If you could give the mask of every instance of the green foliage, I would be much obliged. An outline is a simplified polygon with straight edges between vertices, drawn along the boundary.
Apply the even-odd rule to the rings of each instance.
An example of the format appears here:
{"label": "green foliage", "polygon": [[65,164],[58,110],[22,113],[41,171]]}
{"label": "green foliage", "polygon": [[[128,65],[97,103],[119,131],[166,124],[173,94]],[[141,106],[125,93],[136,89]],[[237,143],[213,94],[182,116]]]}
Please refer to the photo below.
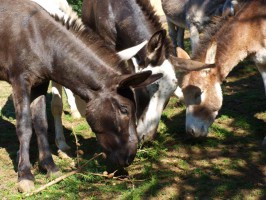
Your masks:
{"label": "green foliage", "polygon": [[82,0],[67,0],[68,2],[79,15],[81,15],[82,4]]}

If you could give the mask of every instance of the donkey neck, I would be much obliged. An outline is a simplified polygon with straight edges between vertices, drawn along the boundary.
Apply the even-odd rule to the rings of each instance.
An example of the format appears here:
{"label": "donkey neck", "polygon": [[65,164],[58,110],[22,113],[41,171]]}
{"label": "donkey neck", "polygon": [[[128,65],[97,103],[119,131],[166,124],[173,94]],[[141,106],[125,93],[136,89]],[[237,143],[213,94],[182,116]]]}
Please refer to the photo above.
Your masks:
{"label": "donkey neck", "polygon": [[[156,15],[154,10],[149,1],[143,0],[124,0],[122,8],[120,2],[121,1],[112,1],[108,2],[112,5],[113,12],[116,13],[116,21],[119,22],[117,28],[117,36],[118,40],[116,43],[116,50],[122,50],[129,47],[134,46],[146,40],[149,40],[154,33],[162,28],[162,26],[157,15]],[[147,53],[145,49],[142,49],[137,55],[139,62],[143,63]],[[120,11],[116,11],[117,8]]]}
{"label": "donkey neck", "polygon": [[227,19],[223,24],[219,30],[213,36],[210,41],[209,47],[205,49],[204,53],[201,53],[199,57],[196,56],[195,58],[205,62],[207,57],[206,52],[215,41],[217,45],[217,49],[215,57],[215,62],[217,69],[217,71],[221,81],[225,79],[229,73],[240,61],[244,60],[247,56],[253,55],[261,49],[266,47],[263,43],[265,39],[265,35],[266,33],[262,31],[265,24],[265,22],[262,22],[264,14],[265,5],[255,5],[260,4],[259,1],[250,1],[250,3],[246,4],[236,16],[232,18]]}
{"label": "donkey neck", "polygon": [[[55,81],[68,88],[78,95],[83,99],[87,101],[91,99],[91,91],[98,92],[105,90],[111,90],[112,81],[117,77],[120,73],[115,70],[111,67],[102,59],[102,55],[95,50],[93,48],[89,48],[89,46],[84,44],[81,40],[76,38],[72,33],[62,27],[61,28],[62,31],[57,31],[54,35],[50,33],[51,40],[54,42],[50,42],[51,48],[53,51],[53,68],[51,71],[50,78]],[[116,53],[109,55],[116,57]]]}

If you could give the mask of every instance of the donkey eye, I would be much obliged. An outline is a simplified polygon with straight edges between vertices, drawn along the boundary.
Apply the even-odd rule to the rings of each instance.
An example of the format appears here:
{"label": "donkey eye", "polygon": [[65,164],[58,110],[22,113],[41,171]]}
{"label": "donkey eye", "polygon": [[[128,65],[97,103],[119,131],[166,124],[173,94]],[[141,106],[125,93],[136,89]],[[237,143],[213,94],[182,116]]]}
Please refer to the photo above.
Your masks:
{"label": "donkey eye", "polygon": [[121,113],[124,114],[128,114],[128,111],[126,106],[121,106],[120,109]]}
{"label": "donkey eye", "polygon": [[194,96],[195,98],[196,99],[200,97],[202,93],[202,91],[198,91],[200,92],[196,92]]}
{"label": "donkey eye", "polygon": [[201,96],[204,91],[199,91],[197,92],[196,92],[194,96],[195,98],[195,100],[200,100],[201,98]]}

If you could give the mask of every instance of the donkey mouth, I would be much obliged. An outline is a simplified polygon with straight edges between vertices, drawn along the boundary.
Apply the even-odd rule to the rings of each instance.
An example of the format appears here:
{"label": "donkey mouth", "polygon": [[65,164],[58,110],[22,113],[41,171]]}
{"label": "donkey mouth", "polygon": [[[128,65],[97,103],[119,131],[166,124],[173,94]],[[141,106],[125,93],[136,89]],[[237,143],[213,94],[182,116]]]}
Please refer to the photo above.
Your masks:
{"label": "donkey mouth", "polygon": [[131,164],[132,164],[133,161],[135,157],[135,154],[126,155],[122,154],[121,154],[118,152],[112,152],[114,153],[110,153],[108,156],[109,159],[112,163],[114,165],[117,167],[127,167]]}
{"label": "donkey mouth", "polygon": [[208,135],[208,129],[207,131],[203,125],[200,129],[199,129],[188,127],[186,129],[187,134],[188,134],[193,137],[199,138],[200,137],[207,137]]}

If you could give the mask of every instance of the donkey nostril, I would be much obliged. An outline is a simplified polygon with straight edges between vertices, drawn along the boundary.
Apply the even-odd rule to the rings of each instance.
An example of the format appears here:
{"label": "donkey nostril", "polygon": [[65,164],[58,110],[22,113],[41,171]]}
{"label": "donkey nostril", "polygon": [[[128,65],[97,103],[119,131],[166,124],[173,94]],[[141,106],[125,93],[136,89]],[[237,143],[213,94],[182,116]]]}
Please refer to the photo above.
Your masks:
{"label": "donkey nostril", "polygon": [[126,161],[126,165],[129,166],[133,161],[135,157],[134,155],[129,155]]}

